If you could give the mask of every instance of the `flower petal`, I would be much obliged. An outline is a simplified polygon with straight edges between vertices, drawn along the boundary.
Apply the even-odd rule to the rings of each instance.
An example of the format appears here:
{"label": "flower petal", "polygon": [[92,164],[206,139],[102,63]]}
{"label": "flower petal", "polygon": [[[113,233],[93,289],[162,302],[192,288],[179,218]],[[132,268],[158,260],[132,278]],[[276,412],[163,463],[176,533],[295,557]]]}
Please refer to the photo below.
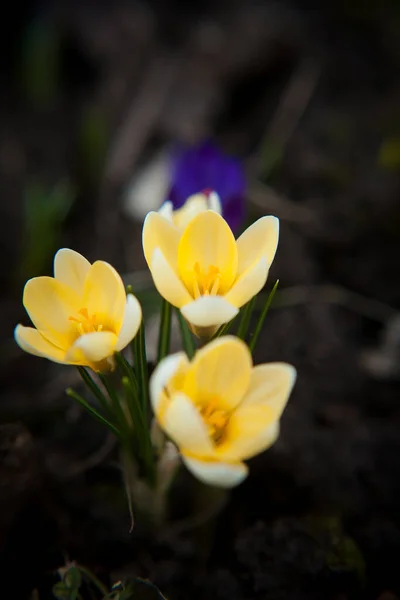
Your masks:
{"label": "flower petal", "polygon": [[173,271],[178,272],[178,249],[180,234],[177,228],[167,218],[156,212],[150,212],[146,217],[143,225],[142,240],[145,258],[150,268],[152,263],[154,252],[156,248],[160,248],[163,255]]}
{"label": "flower petal", "polygon": [[133,294],[129,293],[126,299],[125,312],[121,328],[118,336],[118,340],[114,351],[119,351],[126,347],[136,335],[140,326],[142,318],[142,311],[141,306],[137,299]]}
{"label": "flower petal", "polygon": [[96,320],[102,324],[104,329],[109,330],[118,335],[121,329],[122,324],[125,312],[126,296],[124,285],[120,276],[116,270],[109,264],[103,261],[96,261],[90,268],[85,281],[84,291],[83,306],[87,309],[90,316],[96,315]]}
{"label": "flower petal", "polygon": [[241,339],[231,336],[224,336],[209,343],[196,353],[189,367],[185,380],[184,389],[185,393],[198,403],[205,406],[211,402],[216,409],[226,410],[230,411],[238,405],[247,391],[250,382],[252,366],[252,356],[247,346]]}
{"label": "flower petal", "polygon": [[29,280],[25,285],[23,297],[23,303],[34,325],[46,338],[49,342],[66,351],[77,336],[76,328],[69,319],[70,316],[75,316],[82,307],[82,300],[75,291],[63,283],[51,277],[38,277]]}
{"label": "flower petal", "polygon": [[276,440],[279,434],[279,421],[273,419],[273,412],[269,407],[263,406],[239,406],[233,413],[230,418],[224,434],[223,443],[217,447],[217,453],[221,460],[246,460],[262,452],[272,445]]}
{"label": "flower petal", "polygon": [[203,456],[212,456],[214,449],[213,444],[209,436],[207,428],[197,408],[188,397],[181,393],[177,393],[171,397],[170,401],[161,420],[159,421],[162,428],[172,440],[180,449]]}
{"label": "flower petal", "polygon": [[179,273],[188,290],[192,290],[195,264],[205,277],[208,273],[211,266],[219,270],[220,279],[218,293],[223,294],[228,291],[236,278],[238,257],[235,239],[231,229],[222,216],[210,209],[194,217],[183,232],[178,249],[178,265]]}
{"label": "flower petal", "polygon": [[217,192],[213,191],[211,193],[210,191],[208,198],[208,202],[210,210],[212,210],[222,215],[222,205],[220,197]]}
{"label": "flower petal", "polygon": [[185,319],[196,327],[207,327],[218,326],[228,322],[234,318],[238,313],[238,309],[230,303],[220,296],[202,296],[181,307],[181,312]]}
{"label": "flower petal", "polygon": [[256,405],[269,407],[273,412],[274,419],[279,419],[286,405],[296,379],[296,370],[292,365],[277,362],[259,365],[253,368],[249,388],[243,400],[241,407]]}
{"label": "flower petal", "polygon": [[175,225],[182,231],[183,231],[192,219],[197,215],[208,210],[209,208],[209,203],[207,195],[200,193],[192,195],[188,198],[182,207],[174,211],[173,216],[173,220]]}
{"label": "flower petal", "polygon": [[64,364],[68,363],[65,357],[65,352],[52,344],[35,329],[30,327],[25,327],[19,324],[15,329],[14,334],[15,340],[21,349],[33,355],[46,358],[55,362]]}
{"label": "flower petal", "polygon": [[171,267],[169,263],[166,259],[160,248],[156,248],[153,254],[150,268],[154,284],[161,296],[162,296],[173,305],[179,308],[188,303],[192,302],[192,298],[184,285],[176,273]]}
{"label": "flower petal", "polygon": [[83,296],[84,285],[86,276],[92,264],[87,259],[77,252],[71,249],[63,248],[57,252],[54,258],[54,275],[55,279],[72,288],[78,295]]}
{"label": "flower petal", "polygon": [[184,352],[180,352],[169,356],[162,360],[157,366],[151,376],[149,385],[150,391],[150,397],[153,410],[156,415],[160,412],[159,409],[162,398],[165,393],[165,388],[174,377],[178,371],[187,369],[188,359]]}
{"label": "flower petal", "polygon": [[68,351],[66,357],[68,361],[79,362],[85,360],[89,363],[94,363],[99,362],[113,355],[117,341],[117,337],[114,333],[105,331],[95,332],[82,335],[75,342]]}
{"label": "flower petal", "polygon": [[238,277],[243,273],[263,256],[267,259],[268,268],[272,264],[277,248],[279,236],[279,219],[273,216],[266,216],[259,219],[247,229],[243,233],[238,239],[236,243],[238,252],[238,268],[237,273]]}
{"label": "flower petal", "polygon": [[241,484],[248,474],[248,468],[243,462],[232,462],[212,461],[202,460],[182,453],[182,459],[187,468],[196,478],[205,483],[211,485],[224,488],[231,488]]}
{"label": "flower petal", "polygon": [[230,303],[239,308],[241,307],[258,294],[265,284],[267,279],[269,267],[265,257],[263,256],[260,260],[248,268],[235,282],[232,287],[224,297]]}
{"label": "flower petal", "polygon": [[164,202],[157,212],[158,212],[158,214],[165,218],[172,223],[173,221],[173,206],[172,202],[168,200]]}

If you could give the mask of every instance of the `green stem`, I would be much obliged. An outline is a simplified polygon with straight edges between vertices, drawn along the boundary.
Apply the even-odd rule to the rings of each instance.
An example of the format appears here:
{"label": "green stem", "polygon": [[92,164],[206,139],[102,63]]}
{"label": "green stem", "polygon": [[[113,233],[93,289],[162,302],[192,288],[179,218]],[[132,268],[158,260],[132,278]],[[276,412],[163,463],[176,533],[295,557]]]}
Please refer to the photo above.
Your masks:
{"label": "green stem", "polygon": [[87,370],[83,367],[77,367],[79,373],[83,380],[86,385],[92,393],[97,399],[105,412],[110,416],[112,415],[112,410],[111,412],[109,403],[101,390]]}
{"label": "green stem", "polygon": [[256,299],[255,295],[245,306],[242,310],[242,314],[237,333],[237,337],[242,338],[240,339],[245,340],[247,334],[250,321],[252,313]]}
{"label": "green stem", "polygon": [[145,341],[145,332],[143,320],[139,330],[139,331],[133,341],[133,345],[134,365],[139,385],[139,396],[143,413],[147,419],[149,412],[149,400],[148,377],[148,371],[146,350]]}
{"label": "green stem", "polygon": [[193,338],[188,326],[181,313],[179,309],[176,309],[176,312],[178,319],[181,335],[182,343],[184,350],[190,360],[193,357],[195,352],[195,347]]}
{"label": "green stem", "polygon": [[258,339],[264,323],[265,319],[274,297],[279,283],[279,279],[278,279],[272,289],[268,297],[261,314],[258,320],[255,331],[249,343],[249,348],[252,354],[254,352]]}
{"label": "green stem", "polygon": [[106,587],[90,570],[80,565],[79,564],[78,568],[80,572],[84,575],[92,582],[103,595],[104,597],[108,596],[109,592],[109,591]]}
{"label": "green stem", "polygon": [[167,301],[163,299],[162,305],[160,325],[158,343],[157,364],[159,362],[168,355],[170,346],[171,328],[172,313],[172,309],[171,304]]}
{"label": "green stem", "polygon": [[88,402],[81,396],[71,388],[68,388],[66,391],[67,395],[77,401],[89,414],[95,418],[100,422],[107,427],[115,434],[118,439],[120,439],[120,433],[118,429],[107,419],[100,414],[97,410],[90,406]]}
{"label": "green stem", "polygon": [[125,392],[126,401],[134,427],[134,434],[138,444],[140,458],[142,459],[149,484],[153,486],[155,483],[155,463],[153,449],[150,434],[150,429],[148,425],[146,417],[143,413],[136,394],[129,378],[125,376],[122,378],[122,382]]}
{"label": "green stem", "polygon": [[119,428],[124,437],[127,436],[129,440],[129,431],[130,427],[123,409],[118,393],[115,389],[111,382],[109,381],[107,376],[103,374],[99,374],[100,379],[106,390],[110,398],[116,420],[119,426]]}
{"label": "green stem", "polygon": [[212,338],[213,339],[215,339],[227,334],[228,334],[234,323],[237,320],[238,316],[237,314],[232,320],[227,323],[226,323],[219,328]]}
{"label": "green stem", "polygon": [[129,380],[135,390],[136,395],[137,397],[139,393],[139,389],[137,380],[135,376],[135,372],[133,368],[130,364],[121,353],[117,352],[114,356],[117,363],[123,373]]}

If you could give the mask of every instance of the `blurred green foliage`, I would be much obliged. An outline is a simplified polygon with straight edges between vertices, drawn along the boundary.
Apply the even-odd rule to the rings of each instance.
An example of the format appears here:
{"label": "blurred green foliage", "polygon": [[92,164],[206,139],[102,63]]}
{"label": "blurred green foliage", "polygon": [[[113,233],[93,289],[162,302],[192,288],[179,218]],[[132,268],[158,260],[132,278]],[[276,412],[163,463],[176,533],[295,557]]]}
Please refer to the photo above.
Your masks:
{"label": "blurred green foliage", "polygon": [[82,171],[85,178],[89,183],[97,182],[103,169],[109,142],[109,127],[107,119],[102,109],[95,105],[89,105],[83,109],[81,117],[78,136],[79,136],[78,142]]}
{"label": "blurred green foliage", "polygon": [[44,271],[58,246],[65,220],[73,205],[76,195],[75,191],[69,181],[62,181],[49,190],[43,183],[30,183],[25,191],[24,208],[24,229],[21,260],[19,274],[21,280],[37,275]]}
{"label": "blurred green foliage", "polygon": [[365,562],[362,554],[356,542],[344,532],[341,518],[337,516],[320,516],[312,515],[307,520],[310,531],[314,538],[318,541],[323,552],[327,564],[330,569],[335,570],[339,569],[355,573],[360,583],[364,585],[365,579]]}
{"label": "blurred green foliage", "polygon": [[45,109],[53,104],[57,96],[60,83],[60,76],[61,38],[56,24],[49,20],[40,17],[29,24],[22,45],[22,51],[20,71],[21,84],[27,100],[36,108]]}
{"label": "blurred green foliage", "polygon": [[400,136],[393,136],[395,137],[390,137],[384,140],[379,150],[378,162],[380,166],[387,170],[395,171],[400,169]]}
{"label": "blurred green foliage", "polygon": [[90,597],[96,600],[167,600],[157,587],[149,581],[141,578],[135,578],[126,582],[118,582],[112,586],[110,592],[106,587],[90,570],[85,567],[74,562],[72,562],[57,570],[61,580],[54,585],[52,591],[54,597],[58,600],[81,600],[84,596],[84,592],[90,592]]}

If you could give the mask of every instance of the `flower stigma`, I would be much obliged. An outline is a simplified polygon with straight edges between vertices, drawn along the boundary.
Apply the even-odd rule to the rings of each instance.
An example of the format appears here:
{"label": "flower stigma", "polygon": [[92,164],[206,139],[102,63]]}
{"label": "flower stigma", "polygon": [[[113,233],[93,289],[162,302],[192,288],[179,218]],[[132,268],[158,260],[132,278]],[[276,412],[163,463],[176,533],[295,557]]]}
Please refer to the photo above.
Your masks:
{"label": "flower stigma", "polygon": [[79,317],[69,316],[68,320],[75,322],[79,333],[81,335],[94,332],[99,332],[103,331],[103,325],[97,323],[96,314],[89,315],[87,308],[82,308],[78,311]]}
{"label": "flower stigma", "polygon": [[225,430],[229,417],[226,411],[216,408],[216,401],[212,401],[199,409],[201,415],[207,427],[209,435],[216,445],[217,444],[221,443],[224,436]]}
{"label": "flower stigma", "polygon": [[196,262],[193,269],[193,295],[195,299],[199,298],[201,296],[217,295],[219,290],[221,276],[220,269],[212,265],[208,267],[208,272],[203,272],[198,262]]}

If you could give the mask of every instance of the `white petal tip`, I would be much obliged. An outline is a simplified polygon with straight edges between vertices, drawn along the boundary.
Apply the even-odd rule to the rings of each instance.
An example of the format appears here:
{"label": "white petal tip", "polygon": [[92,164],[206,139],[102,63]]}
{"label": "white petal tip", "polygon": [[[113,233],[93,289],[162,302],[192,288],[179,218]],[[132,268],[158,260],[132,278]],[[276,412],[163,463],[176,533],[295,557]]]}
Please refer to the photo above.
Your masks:
{"label": "white petal tip", "polygon": [[187,468],[194,476],[205,484],[228,489],[236,486],[243,482],[248,475],[248,467],[242,462],[234,463],[215,461],[205,461],[182,454],[182,459]]}
{"label": "white petal tip", "polygon": [[233,319],[239,312],[238,308],[231,304],[221,296],[203,296],[187,304],[181,308],[181,312],[185,319],[196,327],[207,327],[218,326],[226,323]]}

